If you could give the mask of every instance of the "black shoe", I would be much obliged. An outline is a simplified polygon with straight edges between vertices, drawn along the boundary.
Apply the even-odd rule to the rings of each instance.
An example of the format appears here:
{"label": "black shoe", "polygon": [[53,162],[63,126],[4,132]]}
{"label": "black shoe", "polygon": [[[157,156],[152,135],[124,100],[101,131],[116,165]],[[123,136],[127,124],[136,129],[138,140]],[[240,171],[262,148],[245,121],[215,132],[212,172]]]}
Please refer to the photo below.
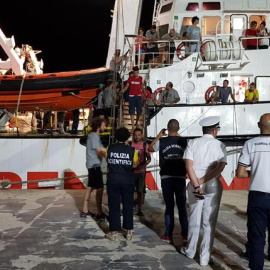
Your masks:
{"label": "black shoe", "polygon": [[97,216],[95,217],[101,221],[106,221],[106,217],[107,218],[105,214],[103,213],[99,215],[95,215]]}
{"label": "black shoe", "polygon": [[140,217],[144,217],[144,215],[142,211],[138,211],[135,215],[139,216]]}
{"label": "black shoe", "polygon": [[94,217],[95,217],[95,214],[89,211],[86,213],[82,211],[80,214],[80,217],[84,218],[89,216]]}
{"label": "black shoe", "polygon": [[246,260],[249,261],[249,258],[247,252],[243,252],[239,254],[239,258],[240,256],[241,258]]}

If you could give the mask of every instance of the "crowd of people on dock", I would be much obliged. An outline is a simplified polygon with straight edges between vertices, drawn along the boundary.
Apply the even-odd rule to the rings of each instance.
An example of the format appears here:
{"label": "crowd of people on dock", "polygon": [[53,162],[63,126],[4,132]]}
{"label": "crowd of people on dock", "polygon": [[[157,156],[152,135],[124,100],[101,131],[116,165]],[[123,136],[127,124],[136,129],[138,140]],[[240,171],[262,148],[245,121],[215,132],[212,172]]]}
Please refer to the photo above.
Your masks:
{"label": "crowd of people on dock", "polygon": [[[165,229],[161,239],[172,244],[173,242],[175,220],[174,215],[174,205],[177,205],[183,245],[178,251],[190,259],[194,258],[198,246],[200,245],[200,265],[204,266],[214,263],[211,257],[215,232],[223,188],[220,177],[227,163],[227,157],[226,146],[216,138],[220,128],[220,118],[216,116],[210,116],[199,120],[203,135],[199,138],[189,140],[179,135],[180,125],[177,119],[171,119],[166,126],[149,145],[143,141],[142,129],[134,129],[133,142],[129,144],[130,132],[124,127],[118,129],[115,134],[116,143],[110,145],[106,149],[102,146],[99,135],[106,127],[106,121],[99,117],[94,119],[92,123],[92,131],[88,137],[86,151],[88,173],[88,186],[85,195],[81,217],[96,216],[89,209],[89,201],[92,191],[96,191],[97,220],[109,220],[109,231],[105,236],[108,240],[117,241],[118,233],[123,230],[127,240],[132,240],[133,222],[134,191],[138,192],[138,211],[136,215],[140,217],[144,216],[142,209],[144,197],[146,165],[151,161],[151,152],[159,151],[159,162],[162,192],[165,205],[164,221]],[[269,226],[270,212],[268,201],[270,197],[270,186],[267,178],[269,174],[265,161],[270,160],[269,140],[270,128],[270,114],[261,115],[258,125],[262,135],[250,140],[245,143],[239,158],[236,174],[238,178],[250,177],[251,183],[249,189],[247,216],[248,220],[247,224],[248,230],[245,258],[249,260],[250,269],[263,269],[266,230]],[[107,162],[107,189],[109,213],[108,218],[102,211],[103,180],[101,170],[101,161],[104,157]],[[187,211],[186,194],[188,194],[189,211]],[[202,241],[198,242],[201,231]],[[121,225],[121,215],[123,221]]]}

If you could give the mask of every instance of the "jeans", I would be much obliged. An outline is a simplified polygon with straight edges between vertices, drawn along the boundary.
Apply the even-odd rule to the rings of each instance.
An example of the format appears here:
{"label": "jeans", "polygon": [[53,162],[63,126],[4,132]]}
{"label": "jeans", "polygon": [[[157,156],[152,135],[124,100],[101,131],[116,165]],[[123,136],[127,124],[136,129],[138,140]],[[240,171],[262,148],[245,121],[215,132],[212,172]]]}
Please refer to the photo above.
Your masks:
{"label": "jeans", "polygon": [[266,228],[270,228],[270,193],[267,193],[255,191],[250,191],[248,197],[248,210],[247,212],[248,216],[248,220],[247,224],[248,228],[248,241],[249,261],[249,265],[250,269],[255,270],[262,270],[264,265],[264,250],[266,234]]}
{"label": "jeans", "polygon": [[166,207],[165,214],[165,224],[166,230],[164,236],[172,236],[174,228],[174,207],[175,203],[174,196],[175,196],[177,206],[179,215],[179,221],[181,225],[181,233],[182,237],[187,237],[188,233],[188,220],[186,206],[186,183],[185,179],[176,178],[174,177],[163,179],[162,178],[161,183],[162,191]]}

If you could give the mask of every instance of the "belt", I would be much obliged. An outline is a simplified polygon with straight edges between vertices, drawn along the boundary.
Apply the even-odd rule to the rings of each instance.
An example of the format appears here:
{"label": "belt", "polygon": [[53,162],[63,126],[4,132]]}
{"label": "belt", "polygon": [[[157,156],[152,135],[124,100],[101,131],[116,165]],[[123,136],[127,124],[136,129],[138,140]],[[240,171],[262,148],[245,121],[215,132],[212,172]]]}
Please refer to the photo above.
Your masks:
{"label": "belt", "polygon": [[270,197],[270,193],[258,191],[249,191],[249,194],[253,194],[258,196],[269,197]]}

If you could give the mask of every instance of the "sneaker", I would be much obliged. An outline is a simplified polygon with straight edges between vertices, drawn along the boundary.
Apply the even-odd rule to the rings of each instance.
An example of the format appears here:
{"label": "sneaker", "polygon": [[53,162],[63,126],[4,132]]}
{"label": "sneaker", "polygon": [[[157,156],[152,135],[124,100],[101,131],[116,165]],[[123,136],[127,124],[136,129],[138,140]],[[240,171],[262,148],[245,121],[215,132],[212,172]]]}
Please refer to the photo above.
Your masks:
{"label": "sneaker", "polygon": [[213,265],[214,263],[214,261],[211,257],[208,263],[205,263],[201,262],[200,265],[201,266]]}
{"label": "sneaker", "polygon": [[138,211],[135,215],[140,217],[144,217],[144,215],[142,211]]}
{"label": "sneaker", "polygon": [[85,218],[89,216],[94,217],[95,217],[95,214],[89,211],[86,213],[82,211],[80,214],[80,217]]}
{"label": "sneaker", "polygon": [[132,238],[132,233],[127,233],[126,236],[126,240],[130,241]]}
{"label": "sneaker", "polygon": [[187,255],[186,248],[185,247],[181,247],[178,251],[180,252],[178,253],[182,253],[181,254],[186,256],[187,258],[191,258],[192,260],[192,257],[190,257]]}
{"label": "sneaker", "polygon": [[108,234],[105,234],[105,238],[111,241],[116,241],[116,235],[118,234],[109,232]]}
{"label": "sneaker", "polygon": [[173,243],[173,240],[171,236],[167,236],[163,235],[162,237],[161,235],[161,240],[163,240],[163,241],[168,243],[171,244]]}
{"label": "sneaker", "polygon": [[99,215],[95,215],[97,216],[95,217],[101,221],[106,221],[106,217],[105,213],[103,213]]}
{"label": "sneaker", "polygon": [[239,258],[240,256],[241,258],[246,260],[249,261],[249,258],[247,252],[243,252],[239,254]]}

